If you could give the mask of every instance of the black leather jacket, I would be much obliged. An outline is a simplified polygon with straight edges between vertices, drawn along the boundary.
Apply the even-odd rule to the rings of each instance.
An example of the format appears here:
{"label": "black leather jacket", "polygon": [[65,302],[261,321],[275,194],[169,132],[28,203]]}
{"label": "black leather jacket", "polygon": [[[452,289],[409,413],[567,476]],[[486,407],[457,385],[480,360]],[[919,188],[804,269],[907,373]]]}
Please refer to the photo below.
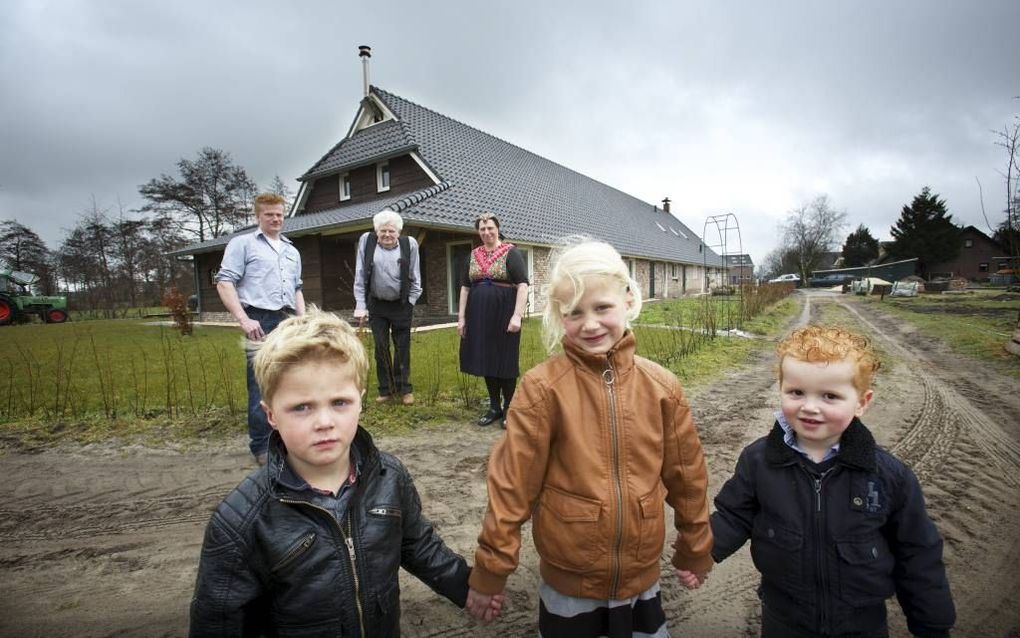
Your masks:
{"label": "black leather jacket", "polygon": [[363,462],[343,522],[279,483],[286,451],[276,432],[271,437],[268,465],[250,474],[216,509],[206,529],[195,592],[191,605],[191,636],[399,636],[400,617],[398,571],[401,566],[461,608],[467,598],[469,569],[464,559],[447,547],[421,513],[419,496],[405,467],[394,457],[378,451],[367,432],[359,427],[354,443]]}
{"label": "black leather jacket", "polygon": [[839,452],[823,477],[812,474],[812,466],[784,442],[782,427],[777,422],[768,436],[751,444],[742,452],[734,476],[727,481],[716,498],[711,524],[715,540],[713,557],[720,562],[751,539],[751,557],[762,578],[759,594],[765,606],[778,617],[814,636],[872,632],[886,624],[885,600],[896,593],[912,634],[920,636],[947,636],[956,618],[942,556],[943,539],[926,512],[921,488],[912,470],[877,445],[868,429],[856,418],[842,435]]}

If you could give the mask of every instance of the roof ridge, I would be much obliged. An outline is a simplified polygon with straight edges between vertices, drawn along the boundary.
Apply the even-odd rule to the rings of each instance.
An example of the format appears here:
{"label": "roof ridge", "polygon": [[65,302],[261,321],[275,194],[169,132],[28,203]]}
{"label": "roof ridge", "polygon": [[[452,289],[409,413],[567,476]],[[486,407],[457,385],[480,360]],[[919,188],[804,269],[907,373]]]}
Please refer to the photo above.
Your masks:
{"label": "roof ridge", "polygon": [[[370,89],[405,102],[418,108],[448,120],[512,147],[562,169],[624,195],[644,204],[656,206],[654,202],[648,202],[622,190],[541,155],[535,152],[452,117],[439,112],[377,86],[371,85]],[[398,117],[398,121],[403,122]]]}

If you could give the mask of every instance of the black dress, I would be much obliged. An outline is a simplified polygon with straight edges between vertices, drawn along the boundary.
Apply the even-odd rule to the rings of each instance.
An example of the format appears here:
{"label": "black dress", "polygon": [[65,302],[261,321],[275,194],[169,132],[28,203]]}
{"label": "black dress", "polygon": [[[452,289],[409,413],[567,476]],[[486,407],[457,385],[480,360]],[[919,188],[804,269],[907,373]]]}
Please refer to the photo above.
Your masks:
{"label": "black dress", "polygon": [[466,271],[462,273],[461,285],[470,289],[465,314],[465,334],[460,343],[460,370],[467,374],[509,379],[519,377],[519,356],[520,332],[508,333],[507,327],[515,309],[518,283],[528,283],[526,263],[522,254],[512,245],[505,242],[490,255],[482,245],[472,251]]}

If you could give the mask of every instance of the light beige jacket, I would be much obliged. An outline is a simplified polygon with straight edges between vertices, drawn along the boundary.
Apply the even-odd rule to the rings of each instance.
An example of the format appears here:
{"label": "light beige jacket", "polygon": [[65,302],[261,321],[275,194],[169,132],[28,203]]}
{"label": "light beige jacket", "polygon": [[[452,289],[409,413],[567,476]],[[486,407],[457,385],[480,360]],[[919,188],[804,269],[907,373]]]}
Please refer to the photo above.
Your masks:
{"label": "light beige jacket", "polygon": [[672,562],[675,567],[702,573],[711,569],[712,536],[709,524],[706,468],[700,442],[678,380],[672,373],[649,360],[636,356],[634,335],[629,331],[607,355],[591,355],[564,342],[565,352],[538,365],[524,376],[510,406],[506,434],[494,447],[488,465],[489,502],[470,579],[471,586],[486,595],[503,591],[507,577],[518,565],[522,524],[531,517],[542,579],[559,592],[571,596],[605,600],[632,597],[651,587],[660,578],[660,560],[665,534],[664,502],[674,508],[677,535]]}

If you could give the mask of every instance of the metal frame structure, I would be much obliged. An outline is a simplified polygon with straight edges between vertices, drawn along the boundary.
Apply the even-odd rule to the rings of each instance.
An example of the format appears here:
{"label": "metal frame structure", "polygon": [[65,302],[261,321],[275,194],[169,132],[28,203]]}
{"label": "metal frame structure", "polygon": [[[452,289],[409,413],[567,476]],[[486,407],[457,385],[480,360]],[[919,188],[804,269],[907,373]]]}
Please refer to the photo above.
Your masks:
{"label": "metal frame structure", "polygon": [[[743,255],[742,239],[738,219],[733,213],[726,213],[707,217],[703,226],[702,239],[706,249],[710,249],[721,257],[723,285],[729,288],[730,284],[727,278],[729,267],[727,257],[734,255]],[[726,302],[724,315],[727,330],[738,328],[744,311],[743,285],[736,285],[737,303],[737,315],[734,321],[732,304]],[[712,285],[707,257],[710,252],[703,250],[703,265],[707,298],[714,306],[717,296],[712,294]],[[714,229],[715,244],[710,242],[710,229]],[[731,252],[730,247],[735,239],[736,252]],[[732,295],[728,294],[723,296],[726,301],[730,300]]]}

